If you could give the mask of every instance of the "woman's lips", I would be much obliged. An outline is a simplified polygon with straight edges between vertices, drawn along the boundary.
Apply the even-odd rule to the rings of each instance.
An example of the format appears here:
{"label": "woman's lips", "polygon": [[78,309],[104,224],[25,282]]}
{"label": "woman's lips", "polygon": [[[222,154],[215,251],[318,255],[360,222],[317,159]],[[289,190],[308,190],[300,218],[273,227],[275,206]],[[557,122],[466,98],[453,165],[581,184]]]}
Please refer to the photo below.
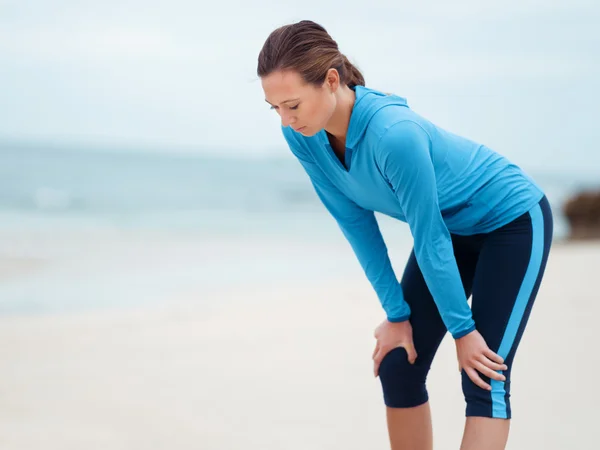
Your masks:
{"label": "woman's lips", "polygon": [[303,127],[301,127],[294,130],[297,132],[299,132],[306,128],[305,126]]}

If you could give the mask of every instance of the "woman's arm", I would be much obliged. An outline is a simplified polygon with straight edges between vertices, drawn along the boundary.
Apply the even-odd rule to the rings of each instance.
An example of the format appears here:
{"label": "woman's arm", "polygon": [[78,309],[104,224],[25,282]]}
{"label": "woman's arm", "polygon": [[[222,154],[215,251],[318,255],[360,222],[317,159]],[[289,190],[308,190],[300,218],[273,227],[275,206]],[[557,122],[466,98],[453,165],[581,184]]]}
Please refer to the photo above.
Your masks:
{"label": "woman's arm", "polygon": [[327,177],[310,155],[304,150],[293,134],[293,130],[282,127],[283,133],[289,146],[308,174],[318,196],[326,208],[335,219],[350,244],[366,275],[374,289],[390,322],[399,322],[407,320],[410,315],[410,309],[403,296],[401,287],[392,268],[385,244],[373,212],[363,209],[342,193]]}
{"label": "woman's arm", "polygon": [[430,152],[431,144],[429,134],[418,124],[411,121],[403,121],[390,126],[379,141],[376,155],[381,170],[394,190],[411,230],[414,240],[415,255],[426,282],[446,326],[456,340],[476,329],[466,297],[455,258],[450,234],[443,220],[438,202],[437,189],[433,163]]}

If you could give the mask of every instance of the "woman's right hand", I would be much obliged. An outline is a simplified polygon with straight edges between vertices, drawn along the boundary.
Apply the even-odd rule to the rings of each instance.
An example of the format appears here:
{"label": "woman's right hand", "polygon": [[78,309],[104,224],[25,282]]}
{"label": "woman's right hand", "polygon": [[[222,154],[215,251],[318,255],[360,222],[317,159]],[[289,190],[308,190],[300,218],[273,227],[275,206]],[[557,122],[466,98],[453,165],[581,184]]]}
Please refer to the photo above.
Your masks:
{"label": "woman's right hand", "polygon": [[407,353],[409,363],[414,364],[417,354],[413,342],[413,337],[412,328],[409,320],[401,322],[390,322],[386,319],[375,329],[374,336],[377,340],[376,346],[373,353],[374,367],[374,376],[377,377],[380,365],[385,356],[392,350],[399,347],[403,347]]}
{"label": "woman's right hand", "polygon": [[480,378],[479,373],[483,374],[491,379],[499,381],[506,381],[505,376],[499,372],[506,371],[508,368],[504,362],[503,358],[491,350],[487,345],[484,339],[478,331],[476,330],[460,338],[455,340],[459,368],[459,372],[464,370],[473,383],[485,390],[491,391],[491,386]]}

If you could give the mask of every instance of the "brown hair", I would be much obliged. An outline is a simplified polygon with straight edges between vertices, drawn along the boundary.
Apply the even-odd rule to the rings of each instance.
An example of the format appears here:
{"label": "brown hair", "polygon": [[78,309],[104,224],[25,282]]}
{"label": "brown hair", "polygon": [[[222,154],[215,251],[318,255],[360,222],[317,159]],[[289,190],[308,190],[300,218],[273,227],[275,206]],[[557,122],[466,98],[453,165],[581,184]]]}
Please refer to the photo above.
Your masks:
{"label": "brown hair", "polygon": [[338,49],[338,45],[321,25],[309,20],[302,21],[277,28],[268,36],[258,57],[257,75],[262,78],[278,70],[293,70],[299,73],[305,82],[319,86],[325,81],[327,71],[331,68],[335,68],[340,76],[340,82],[352,88],[358,85],[364,86],[365,82],[362,74]]}

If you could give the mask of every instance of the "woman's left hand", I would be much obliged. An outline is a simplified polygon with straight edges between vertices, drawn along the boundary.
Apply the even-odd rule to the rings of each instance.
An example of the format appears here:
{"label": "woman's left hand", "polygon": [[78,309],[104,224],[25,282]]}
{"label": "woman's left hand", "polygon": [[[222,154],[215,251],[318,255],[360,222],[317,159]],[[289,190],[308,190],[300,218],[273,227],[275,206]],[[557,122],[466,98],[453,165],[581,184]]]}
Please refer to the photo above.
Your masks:
{"label": "woman's left hand", "polygon": [[483,381],[479,375],[480,373],[492,379],[500,381],[505,381],[505,376],[497,372],[508,369],[502,357],[493,352],[487,345],[484,339],[476,329],[470,333],[460,338],[455,340],[459,367],[459,372],[463,369],[474,383],[481,388],[487,390],[491,390],[491,386]]}
{"label": "woman's left hand", "polygon": [[379,373],[379,368],[382,361],[387,354],[395,348],[402,347],[406,350],[408,362],[413,365],[417,357],[417,353],[413,342],[412,327],[409,320],[401,322],[390,322],[386,319],[375,329],[374,336],[377,340],[372,358],[374,362],[374,376],[377,377]]}

